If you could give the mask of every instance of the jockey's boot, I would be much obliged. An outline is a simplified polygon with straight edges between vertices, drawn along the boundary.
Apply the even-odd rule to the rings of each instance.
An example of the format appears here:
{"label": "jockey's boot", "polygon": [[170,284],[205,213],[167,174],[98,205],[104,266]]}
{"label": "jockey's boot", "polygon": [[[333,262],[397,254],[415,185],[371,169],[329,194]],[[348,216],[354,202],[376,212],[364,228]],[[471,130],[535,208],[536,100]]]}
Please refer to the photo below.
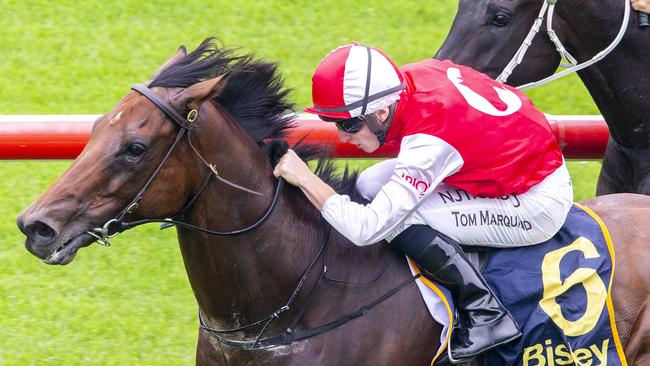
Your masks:
{"label": "jockey's boot", "polygon": [[504,308],[483,277],[468,260],[460,246],[454,241],[426,225],[412,225],[391,241],[391,246],[406,254],[422,268],[428,276],[444,286],[451,292],[458,315],[452,330],[449,352],[450,360],[454,363],[465,361],[485,351],[513,340],[521,336],[521,332],[509,312]]}

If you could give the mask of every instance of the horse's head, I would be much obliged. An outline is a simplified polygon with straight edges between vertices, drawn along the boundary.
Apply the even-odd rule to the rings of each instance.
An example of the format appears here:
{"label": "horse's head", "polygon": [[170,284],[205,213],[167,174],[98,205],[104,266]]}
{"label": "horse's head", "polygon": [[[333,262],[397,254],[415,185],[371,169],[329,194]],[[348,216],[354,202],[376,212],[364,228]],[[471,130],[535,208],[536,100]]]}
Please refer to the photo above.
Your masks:
{"label": "horse's head", "polygon": [[[74,258],[78,249],[91,244],[96,240],[91,231],[123,213],[135,218],[168,217],[178,212],[201,183],[205,175],[205,167],[199,165],[196,155],[192,152],[185,139],[178,140],[183,127],[173,121],[157,106],[139,92],[131,91],[117,105],[113,110],[95,121],[87,146],[65,173],[39,198],[19,215],[17,222],[19,228],[26,236],[26,248],[33,254],[51,264],[67,264]],[[155,87],[155,75],[151,90],[180,113],[200,108],[205,100],[214,96],[220,89],[220,77],[207,78],[188,87]],[[163,65],[156,75],[186,55],[185,49],[181,48],[168,62]],[[142,193],[137,207],[130,205]],[[214,106],[210,105],[210,111],[214,112]]]}
{"label": "horse's head", "polygon": [[[494,0],[460,0],[458,11],[448,36],[434,58],[451,60],[456,63],[469,66],[496,78],[503,70],[524,40],[535,20],[545,0],[514,0],[510,1]],[[518,85],[537,80],[552,74],[556,70],[560,60],[553,44],[544,33],[545,24],[543,24],[539,35],[535,37],[524,59],[522,66],[516,69],[508,80],[509,84]]]}

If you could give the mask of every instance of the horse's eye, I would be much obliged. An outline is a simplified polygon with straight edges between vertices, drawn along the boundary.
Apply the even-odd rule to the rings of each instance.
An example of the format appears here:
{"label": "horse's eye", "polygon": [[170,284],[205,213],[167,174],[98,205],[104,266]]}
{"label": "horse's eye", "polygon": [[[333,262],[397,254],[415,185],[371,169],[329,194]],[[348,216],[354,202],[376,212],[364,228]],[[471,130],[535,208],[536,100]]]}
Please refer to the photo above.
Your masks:
{"label": "horse's eye", "polygon": [[138,157],[143,154],[146,150],[146,146],[140,143],[136,143],[129,145],[125,150],[125,152],[128,156],[133,157]]}
{"label": "horse's eye", "polygon": [[510,18],[510,15],[506,13],[500,12],[496,14],[495,15],[492,20],[492,24],[498,27],[502,27],[506,26],[509,22]]}

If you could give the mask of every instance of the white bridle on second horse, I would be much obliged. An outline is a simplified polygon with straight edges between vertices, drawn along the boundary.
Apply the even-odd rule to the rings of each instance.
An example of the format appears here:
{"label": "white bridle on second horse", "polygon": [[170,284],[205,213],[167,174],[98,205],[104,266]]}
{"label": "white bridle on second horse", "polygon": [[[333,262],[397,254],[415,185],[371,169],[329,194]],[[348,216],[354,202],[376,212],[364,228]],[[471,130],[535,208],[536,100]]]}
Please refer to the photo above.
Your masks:
{"label": "white bridle on second horse", "polygon": [[591,60],[578,64],[576,60],[564,47],[554,31],[552,21],[554,10],[557,0],[544,0],[544,3],[528,34],[522,44],[506,67],[496,80],[500,82],[505,83],[513,71],[523,60],[523,58],[534,38],[539,31],[545,17],[547,21],[547,32],[551,41],[555,44],[557,50],[560,54],[562,59],[567,60],[569,63],[561,63],[560,66],[567,68],[560,72],[538,81],[529,83],[518,87],[523,90],[532,88],[543,85],[557,79],[590,66],[604,58],[608,54],[619,44],[626,31],[630,15],[630,4],[629,0],[623,0],[625,3],[625,10],[622,25],[616,37],[609,46],[594,56]]}

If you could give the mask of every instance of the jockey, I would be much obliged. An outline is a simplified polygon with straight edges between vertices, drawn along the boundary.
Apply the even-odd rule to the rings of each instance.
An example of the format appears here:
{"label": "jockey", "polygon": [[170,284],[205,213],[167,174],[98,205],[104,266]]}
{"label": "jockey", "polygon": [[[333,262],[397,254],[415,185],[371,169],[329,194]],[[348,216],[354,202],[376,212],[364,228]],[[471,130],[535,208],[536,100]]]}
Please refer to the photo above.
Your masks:
{"label": "jockey", "polygon": [[449,353],[452,362],[459,362],[521,336],[518,326],[479,273],[467,259],[459,244],[502,248],[533,245],[550,239],[561,227],[572,204],[573,197],[571,181],[559,146],[544,115],[538,111],[524,94],[470,68],[439,60],[426,60],[398,68],[382,51],[355,43],[336,48],[322,60],[312,76],[312,96],[314,105],[305,110],[337,125],[340,139],[371,153],[387,142],[401,143],[397,159],[383,161],[365,170],[358,179],[357,190],[371,202],[367,205],[351,202],[348,196],[338,194],[309,170],[306,164],[290,149],[274,169],[274,174],[299,187],[333,227],[357,245],[369,245],[386,239],[390,246],[409,256],[432,278],[450,290],[458,312],[457,322],[453,324]]}

